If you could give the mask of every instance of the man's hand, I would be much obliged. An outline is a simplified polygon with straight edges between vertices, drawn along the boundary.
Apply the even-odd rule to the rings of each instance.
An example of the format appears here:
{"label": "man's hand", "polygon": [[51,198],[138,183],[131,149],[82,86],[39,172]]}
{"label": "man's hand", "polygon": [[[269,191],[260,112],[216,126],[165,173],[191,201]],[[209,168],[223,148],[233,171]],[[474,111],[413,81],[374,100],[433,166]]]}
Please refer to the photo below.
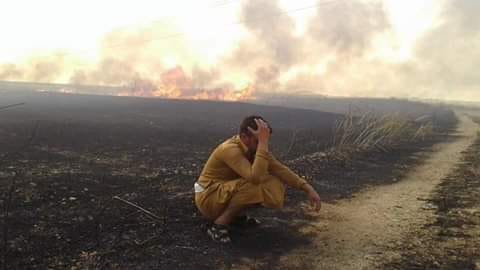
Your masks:
{"label": "man's hand", "polygon": [[249,131],[258,139],[259,143],[268,143],[268,142],[270,135],[270,130],[267,123],[261,119],[254,119],[254,120],[257,125],[257,129],[255,130],[250,127],[248,127]]}
{"label": "man's hand", "polygon": [[321,199],[317,192],[315,190],[310,184],[306,184],[305,186],[304,184],[304,191],[306,192],[311,204],[315,211],[319,211],[321,207]]}

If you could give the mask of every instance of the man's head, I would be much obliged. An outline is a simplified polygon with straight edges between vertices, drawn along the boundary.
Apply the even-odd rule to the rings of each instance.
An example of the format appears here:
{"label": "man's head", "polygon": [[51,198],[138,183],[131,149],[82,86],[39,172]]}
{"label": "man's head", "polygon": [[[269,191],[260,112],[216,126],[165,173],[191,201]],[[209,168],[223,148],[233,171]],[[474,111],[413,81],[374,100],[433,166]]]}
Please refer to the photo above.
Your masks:
{"label": "man's head", "polygon": [[270,134],[273,131],[270,125],[263,117],[255,115],[251,115],[244,118],[240,126],[239,133],[240,138],[242,142],[246,145],[249,151],[254,152],[256,151],[258,143],[258,140],[255,135],[251,133],[248,127],[252,128],[253,130],[257,130],[257,125],[255,121],[255,119],[260,119],[267,123],[270,130]]}

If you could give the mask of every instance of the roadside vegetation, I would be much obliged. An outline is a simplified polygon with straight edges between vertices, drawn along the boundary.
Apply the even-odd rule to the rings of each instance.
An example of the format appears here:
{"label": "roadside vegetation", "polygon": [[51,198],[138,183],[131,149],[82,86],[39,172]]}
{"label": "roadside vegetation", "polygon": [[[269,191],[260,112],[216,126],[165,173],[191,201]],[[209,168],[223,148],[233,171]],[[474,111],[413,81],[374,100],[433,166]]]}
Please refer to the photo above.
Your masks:
{"label": "roadside vegetation", "polygon": [[[386,153],[394,151],[399,148],[420,144],[427,140],[431,140],[447,130],[439,128],[440,124],[435,122],[435,118],[428,115],[414,119],[406,115],[396,113],[384,114],[380,115],[372,111],[357,115],[350,112],[335,121],[332,134],[333,136],[331,147],[326,150],[324,154],[335,159],[349,160],[362,154],[377,152],[381,152]],[[452,113],[446,118],[442,118],[442,121],[448,122],[447,126],[454,127],[457,121],[456,116]]]}
{"label": "roadside vegetation", "polygon": [[379,116],[373,113],[369,112],[359,117],[355,117],[350,113],[343,118],[337,121],[334,127],[333,148],[337,151],[362,151],[377,150],[386,152],[401,144],[423,140],[428,136],[433,135],[433,125],[431,121],[419,124],[403,116],[396,114],[388,114],[383,116]]}

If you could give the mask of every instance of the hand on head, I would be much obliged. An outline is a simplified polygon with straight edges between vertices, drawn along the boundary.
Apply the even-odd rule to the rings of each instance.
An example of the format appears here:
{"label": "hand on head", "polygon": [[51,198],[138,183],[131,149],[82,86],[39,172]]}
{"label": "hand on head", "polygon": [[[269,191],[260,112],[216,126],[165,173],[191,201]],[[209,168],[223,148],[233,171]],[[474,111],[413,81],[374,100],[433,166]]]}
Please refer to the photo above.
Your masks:
{"label": "hand on head", "polygon": [[253,120],[256,122],[257,128],[256,130],[252,129],[254,128],[248,127],[248,129],[259,141],[260,142],[266,142],[269,140],[270,134],[270,129],[268,125],[264,120],[258,118]]}

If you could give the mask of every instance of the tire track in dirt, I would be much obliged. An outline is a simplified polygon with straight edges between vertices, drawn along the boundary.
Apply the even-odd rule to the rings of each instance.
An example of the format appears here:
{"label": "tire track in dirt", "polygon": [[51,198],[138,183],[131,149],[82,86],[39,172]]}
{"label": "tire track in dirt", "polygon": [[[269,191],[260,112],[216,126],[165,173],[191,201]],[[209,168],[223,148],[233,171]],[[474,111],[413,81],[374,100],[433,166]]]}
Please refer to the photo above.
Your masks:
{"label": "tire track in dirt", "polygon": [[286,268],[305,267],[308,261],[308,268],[319,269],[377,269],[385,259],[394,258],[400,254],[386,250],[401,240],[402,235],[415,228],[421,227],[431,218],[423,211],[418,211],[429,206],[425,200],[442,179],[449,174],[460,159],[462,154],[474,141],[478,126],[465,115],[459,115],[459,122],[455,140],[441,143],[434,146],[434,151],[426,158],[425,162],[409,171],[403,179],[395,184],[368,188],[357,194],[354,198],[340,201],[334,204],[324,204],[315,222],[303,228],[303,233],[313,235],[313,247],[298,249],[282,257],[280,265]]}

